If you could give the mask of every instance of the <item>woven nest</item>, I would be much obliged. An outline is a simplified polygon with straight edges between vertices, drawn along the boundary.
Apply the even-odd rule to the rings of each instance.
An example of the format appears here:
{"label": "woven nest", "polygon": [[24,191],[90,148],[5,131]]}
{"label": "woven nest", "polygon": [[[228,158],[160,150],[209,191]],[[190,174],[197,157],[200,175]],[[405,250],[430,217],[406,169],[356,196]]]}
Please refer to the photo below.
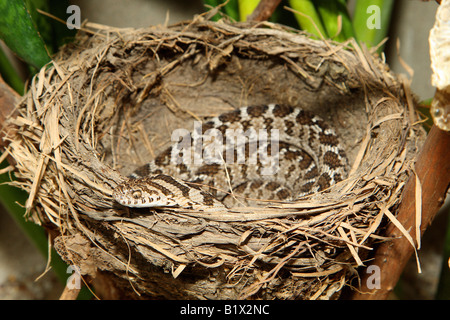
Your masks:
{"label": "woven nest", "polygon": [[[135,30],[89,25],[77,37],[76,42],[63,48],[49,67],[44,69],[33,79],[30,90],[18,106],[18,115],[8,121],[11,126],[9,151],[17,163],[16,170],[17,184],[31,195],[26,205],[29,219],[45,226],[54,236],[54,246],[66,262],[79,267],[86,280],[95,286],[99,295],[110,298],[233,299],[251,298],[276,299],[336,299],[344,286],[357,277],[356,268],[365,264],[375,243],[384,240],[381,229],[387,220],[386,213],[395,213],[410,166],[424,138],[423,132],[415,125],[414,103],[405,85],[394,76],[380,60],[351,42],[339,45],[310,39],[304,35],[274,24],[238,25],[211,22],[199,16],[193,21],[170,26]],[[273,102],[298,105],[319,115],[335,128],[347,153],[351,167],[350,177],[326,191],[289,203],[252,209],[234,207],[224,214],[210,215],[189,209],[151,210],[126,210],[111,199],[112,190],[122,178],[169,146],[171,133],[176,128],[193,128],[193,121],[246,105],[265,104]]]}

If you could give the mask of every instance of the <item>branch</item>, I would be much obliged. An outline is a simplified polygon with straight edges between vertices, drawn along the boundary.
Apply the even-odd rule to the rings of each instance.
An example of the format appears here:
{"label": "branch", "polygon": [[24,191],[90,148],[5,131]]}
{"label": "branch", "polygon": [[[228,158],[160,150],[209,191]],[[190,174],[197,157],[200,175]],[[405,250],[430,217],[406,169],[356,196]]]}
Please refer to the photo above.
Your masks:
{"label": "branch", "polygon": [[253,21],[257,22],[264,21],[268,20],[276,9],[279,4],[282,0],[261,0],[255,9],[252,13],[252,14],[247,17],[247,21]]}
{"label": "branch", "polygon": [[[415,165],[415,171],[420,181],[422,189],[422,214],[421,235],[430,224],[444,201],[450,182],[450,139],[450,133],[440,130],[434,125],[429,133]],[[380,280],[381,289],[368,289],[367,284],[372,283],[369,278],[374,275],[363,272],[360,292],[354,292],[350,298],[354,300],[367,300],[386,299],[394,288],[404,268],[414,249],[408,241],[392,223],[388,227],[385,236],[395,238],[394,240],[385,242],[380,245],[375,253],[375,259],[369,264],[379,266],[381,271]],[[411,236],[415,238],[415,181],[416,177],[412,174],[405,187],[397,218],[406,230],[412,230]]]}
{"label": "branch", "polygon": [[0,150],[4,150],[7,145],[7,141],[4,141],[3,137],[5,136],[4,127],[6,119],[13,113],[15,106],[17,102],[20,97],[21,96],[5,83],[0,75]]}

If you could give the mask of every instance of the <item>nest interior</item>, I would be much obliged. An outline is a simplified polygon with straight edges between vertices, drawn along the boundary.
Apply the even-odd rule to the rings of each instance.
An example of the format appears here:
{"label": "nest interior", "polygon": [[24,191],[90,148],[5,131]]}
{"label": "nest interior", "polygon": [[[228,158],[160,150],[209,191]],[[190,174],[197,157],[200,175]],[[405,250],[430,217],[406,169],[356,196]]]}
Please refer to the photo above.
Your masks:
{"label": "nest interior", "polygon": [[[386,210],[395,213],[410,166],[424,138],[424,132],[415,125],[414,102],[404,84],[391,73],[381,61],[354,43],[337,44],[309,39],[304,35],[274,24],[240,25],[209,22],[201,16],[192,21],[171,26],[136,30],[87,25],[74,42],[61,50],[48,68],[44,68],[32,81],[31,89],[18,106],[16,115],[10,119],[9,152],[16,161],[17,184],[31,194],[26,204],[29,219],[45,226],[54,236],[54,247],[69,264],[79,266],[82,274],[96,286],[97,294],[111,298],[230,299],[245,298],[286,299],[337,299],[343,286],[355,277],[355,268],[363,265],[375,242],[383,240],[382,231]],[[316,113],[333,126],[340,136],[351,165],[349,178],[328,190],[285,205],[248,210],[239,207],[219,215],[211,215],[186,209],[130,211],[115,204],[111,197],[112,188],[138,166],[146,163],[171,143],[171,133],[178,128],[191,129],[195,121],[246,105],[265,104],[273,102],[298,106]]]}

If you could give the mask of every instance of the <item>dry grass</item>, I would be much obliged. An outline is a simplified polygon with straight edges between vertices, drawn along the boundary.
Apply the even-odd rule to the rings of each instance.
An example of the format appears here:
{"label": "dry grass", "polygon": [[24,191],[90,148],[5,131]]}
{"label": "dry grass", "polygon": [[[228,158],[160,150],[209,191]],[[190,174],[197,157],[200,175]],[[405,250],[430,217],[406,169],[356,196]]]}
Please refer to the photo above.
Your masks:
{"label": "dry grass", "polygon": [[[337,298],[342,288],[356,276],[355,269],[369,262],[370,252],[377,241],[383,241],[382,228],[387,218],[394,221],[403,186],[424,136],[411,117],[413,100],[404,86],[381,62],[352,42],[337,44],[311,40],[301,34],[267,22],[254,25],[233,25],[209,22],[200,16],[188,23],[142,30],[120,29],[88,24],[73,45],[66,46],[47,70],[43,69],[33,80],[31,89],[18,106],[18,116],[10,119],[10,153],[17,162],[16,171],[20,187],[28,191],[30,196],[26,204],[28,218],[56,231],[55,247],[67,262],[78,265],[87,277],[100,279],[120,292],[120,297],[206,298],[325,299]],[[293,202],[259,208],[233,208],[221,215],[178,209],[159,211],[128,211],[114,203],[111,197],[111,189],[138,165],[149,161],[170,142],[170,132],[177,128],[191,128],[192,121],[241,106],[268,102],[289,103],[313,111],[332,124],[341,136],[352,165],[349,177],[328,190]]]}

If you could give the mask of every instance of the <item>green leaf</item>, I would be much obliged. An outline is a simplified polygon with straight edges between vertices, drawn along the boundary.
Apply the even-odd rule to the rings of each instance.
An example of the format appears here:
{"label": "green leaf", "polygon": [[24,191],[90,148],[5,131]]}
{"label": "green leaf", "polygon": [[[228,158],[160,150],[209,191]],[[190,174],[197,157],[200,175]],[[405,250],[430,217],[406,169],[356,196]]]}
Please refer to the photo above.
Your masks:
{"label": "green leaf", "polygon": [[217,7],[220,3],[220,1],[218,0],[203,0],[203,3],[206,5],[213,7]]}
{"label": "green leaf", "polygon": [[[52,46],[55,52],[64,44],[72,41],[76,34],[77,30],[75,29],[70,29],[64,24],[48,17],[45,17],[51,25],[52,33]],[[50,13],[64,21],[68,18],[67,9],[70,4],[69,0],[48,0],[49,2]]]}
{"label": "green leaf", "polygon": [[269,19],[269,21],[278,23],[298,29],[299,27],[298,23],[295,17],[293,12],[285,9],[285,7],[289,7],[289,5],[288,0],[282,0],[278,6],[275,11]]}
{"label": "green leaf", "polygon": [[[204,0],[203,3],[208,6],[212,8],[214,8],[218,6],[220,2],[218,1],[220,0]],[[222,16],[218,13],[211,18],[212,21],[218,21],[221,17]],[[206,11],[211,9],[207,7]]]}
{"label": "green leaf", "polygon": [[18,73],[13,66],[9,60],[4,52],[0,48],[0,73],[3,78],[8,85],[18,93],[23,96],[24,90],[24,84]]}
{"label": "green leaf", "polygon": [[239,21],[239,7],[238,0],[229,0],[228,2],[223,9],[224,9],[225,13],[231,18],[236,21]]}
{"label": "green leaf", "polygon": [[[222,4],[226,2],[226,3],[226,5],[221,7],[221,12],[225,13],[228,16],[235,21],[239,21],[239,13],[238,0],[227,0],[229,1],[223,0],[203,0],[204,4],[214,8]],[[211,20],[216,21],[217,21],[222,18],[222,15],[218,13],[219,14],[217,14],[211,18]],[[55,0],[50,0],[53,1]]]}
{"label": "green leaf", "polygon": [[47,49],[50,53],[54,51],[52,44],[53,43],[52,38],[52,27],[49,20],[35,9],[39,9],[48,12],[49,8],[47,0],[24,0],[26,7],[35,26],[35,27],[43,41]]}
{"label": "green leaf", "polygon": [[320,16],[315,7],[313,1],[309,0],[289,0],[290,7],[298,13],[294,13],[295,17],[300,27],[304,30],[312,34],[317,36],[319,39],[324,38],[328,38],[328,34],[325,29],[321,20]]}
{"label": "green leaf", "polygon": [[51,60],[48,53],[43,40],[38,32],[30,14],[23,0],[0,0],[0,12],[2,12],[2,19],[0,19],[0,36],[4,41],[8,47],[27,63],[38,69],[39,69]]}
{"label": "green leaf", "polygon": [[[348,12],[345,0],[315,0],[315,5],[320,15],[323,25],[326,30],[329,37],[334,40],[342,42],[350,38],[354,37],[353,25]],[[341,26],[338,22],[339,18],[341,22]]]}
{"label": "green leaf", "polygon": [[369,47],[376,46],[387,36],[394,0],[357,0],[353,18],[353,26],[357,40],[364,43]]}
{"label": "green leaf", "polygon": [[238,0],[239,12],[240,21],[245,21],[247,20],[247,16],[251,15],[259,3],[259,0]]}

